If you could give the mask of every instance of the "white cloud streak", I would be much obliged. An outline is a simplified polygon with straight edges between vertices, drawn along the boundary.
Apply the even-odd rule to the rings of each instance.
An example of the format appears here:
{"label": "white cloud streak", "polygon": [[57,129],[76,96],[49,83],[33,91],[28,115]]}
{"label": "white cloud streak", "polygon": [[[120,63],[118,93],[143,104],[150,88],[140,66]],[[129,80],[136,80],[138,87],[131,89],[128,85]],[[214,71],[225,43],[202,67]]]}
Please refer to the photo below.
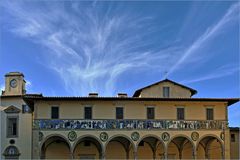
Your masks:
{"label": "white cloud streak", "polygon": [[147,70],[152,69],[162,73],[171,68],[168,74],[172,73],[177,68],[184,62],[209,39],[218,33],[220,29],[231,20],[232,15],[237,12],[238,5],[232,6],[221,20],[214,26],[210,28],[188,48],[184,48],[181,46],[175,46],[171,45],[164,48],[158,44],[159,48],[151,48],[158,42],[152,42],[150,39],[156,35],[161,36],[162,30],[157,28],[158,26],[154,27],[154,18],[145,16],[119,12],[122,8],[114,8],[110,5],[103,9],[100,2],[95,2],[89,5],[76,2],[70,3],[54,3],[49,3],[42,1],[44,7],[38,7],[38,2],[33,3],[7,2],[2,4],[5,9],[12,17],[14,21],[11,27],[9,27],[12,32],[24,38],[30,39],[34,42],[47,48],[45,65],[57,72],[64,82],[66,90],[72,95],[87,95],[88,92],[98,92],[102,95],[113,95],[117,80],[121,74],[131,71],[134,72],[143,72]]}
{"label": "white cloud streak", "polygon": [[6,85],[2,84],[0,86],[0,92],[5,90],[5,86]]}
{"label": "white cloud streak", "polygon": [[[179,54],[180,47],[169,47],[160,51],[151,49],[151,43],[145,37],[159,30],[152,27],[152,18],[127,14],[114,13],[117,8],[108,7],[106,12],[101,13],[98,5],[83,6],[79,3],[71,3],[72,10],[65,11],[62,2],[55,5],[47,5],[47,8],[43,10],[34,10],[30,8],[25,4],[19,3],[7,3],[4,6],[17,22],[12,29],[15,34],[31,40],[48,48],[50,52],[47,56],[49,60],[47,65],[59,74],[64,81],[66,88],[71,94],[78,95],[85,95],[89,92],[99,92],[103,95],[112,95],[114,90],[117,79],[122,73],[137,68],[138,72],[149,68],[153,68],[160,71],[166,70],[167,64],[174,60],[173,55]],[[158,65],[160,61],[162,65]]]}
{"label": "white cloud streak", "polygon": [[192,45],[187,48],[184,52],[184,53],[175,64],[171,67],[166,76],[170,74],[180,67],[184,64],[184,62],[188,60],[188,58],[192,58],[191,56],[201,49],[209,40],[221,32],[221,30],[225,25],[229,23],[233,20],[235,19],[235,20],[239,18],[239,14],[240,6],[238,2],[230,7],[226,13],[214,26],[210,27],[195,41],[194,41]]}
{"label": "white cloud streak", "polygon": [[187,84],[199,82],[209,80],[220,78],[227,76],[229,76],[235,74],[239,74],[240,69],[238,65],[227,64],[229,65],[225,65],[218,68],[210,73],[209,73],[205,75],[200,76],[202,77],[194,78],[195,79],[181,81],[181,83]]}
{"label": "white cloud streak", "polygon": [[26,81],[26,89],[29,90],[32,86],[32,85],[31,81],[27,80]]}

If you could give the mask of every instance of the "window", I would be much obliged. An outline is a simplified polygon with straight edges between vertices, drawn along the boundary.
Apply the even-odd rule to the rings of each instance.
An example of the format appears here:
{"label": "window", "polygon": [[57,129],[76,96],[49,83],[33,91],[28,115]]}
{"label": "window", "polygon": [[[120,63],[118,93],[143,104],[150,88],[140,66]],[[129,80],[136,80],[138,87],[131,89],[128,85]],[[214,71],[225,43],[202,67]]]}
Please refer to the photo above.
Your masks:
{"label": "window", "polygon": [[147,119],[154,119],[154,108],[150,107],[152,108],[148,107],[150,108],[147,108]]}
{"label": "window", "polygon": [[165,98],[169,98],[170,96],[170,88],[168,87],[163,87],[163,97]]}
{"label": "window", "polygon": [[51,118],[54,119],[59,119],[59,107],[52,107],[51,110]]}
{"label": "window", "polygon": [[16,117],[8,117],[7,120],[7,128],[8,126],[7,131],[7,137],[17,137],[18,124],[17,120],[18,122],[18,118]]}
{"label": "window", "polygon": [[5,157],[5,159],[11,159],[11,160],[15,159],[19,159],[19,155],[20,155],[18,148],[17,148],[14,146],[8,146],[5,150],[3,154]]}
{"label": "window", "polygon": [[31,113],[31,110],[29,106],[27,105],[22,105],[22,113]]}
{"label": "window", "polygon": [[213,120],[213,108],[207,108],[206,110],[207,120]]}
{"label": "window", "polygon": [[231,134],[231,142],[235,142],[235,134]]}
{"label": "window", "polygon": [[92,107],[85,107],[84,110],[84,118],[87,119],[92,119]]}
{"label": "window", "polygon": [[177,120],[184,120],[185,119],[184,114],[184,108],[177,108]]}
{"label": "window", "polygon": [[123,107],[116,107],[116,119],[123,119]]}

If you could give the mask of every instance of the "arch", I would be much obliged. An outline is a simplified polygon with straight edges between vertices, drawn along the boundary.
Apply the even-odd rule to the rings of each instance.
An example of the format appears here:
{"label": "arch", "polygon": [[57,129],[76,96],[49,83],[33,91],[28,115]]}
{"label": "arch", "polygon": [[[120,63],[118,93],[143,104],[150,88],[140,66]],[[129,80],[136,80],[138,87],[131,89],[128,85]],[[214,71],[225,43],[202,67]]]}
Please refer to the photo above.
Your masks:
{"label": "arch", "polygon": [[[62,135],[58,134],[53,134],[49,135],[44,139],[40,145],[40,158],[43,159],[47,158],[48,159],[67,159],[71,158],[71,145],[67,139]],[[61,153],[63,154],[58,154]]]}
{"label": "arch", "polygon": [[[79,153],[79,157],[88,158],[94,158],[101,159],[103,155],[103,145],[96,136],[90,135],[84,135],[80,137],[74,142],[72,149],[72,152],[75,159],[78,155],[76,154]],[[90,142],[89,146],[81,146],[82,141],[83,142]],[[95,146],[91,146],[92,143]],[[78,152],[77,150],[78,148]],[[97,153],[96,151],[97,149]]]}
{"label": "arch", "polygon": [[204,159],[202,158],[209,159],[220,159],[224,158],[224,145],[222,141],[218,136],[211,134],[206,134],[199,139],[196,144],[197,158]]}
{"label": "arch", "polygon": [[114,135],[109,138],[106,142],[105,145],[105,150],[107,145],[111,140],[112,140],[117,137],[122,137],[127,139],[127,141],[128,139],[130,143],[131,141],[131,143],[134,147],[135,149],[135,145],[133,141],[133,140],[126,135],[122,134],[116,134],[118,135]]}
{"label": "arch", "polygon": [[218,139],[218,140],[221,144],[223,148],[223,143],[221,139],[217,136],[212,134],[207,134],[203,136],[199,138],[199,139],[196,144],[196,148],[197,148],[199,144],[204,138],[209,137],[213,137],[217,139]]}
{"label": "arch", "polygon": [[162,144],[163,142],[163,144],[165,148],[165,144],[164,141],[158,136],[153,134],[150,134],[143,136],[141,139],[140,138],[136,144],[136,147],[138,147],[139,143],[144,139],[150,137],[152,137],[158,139]]}
{"label": "arch", "polygon": [[118,134],[109,138],[109,139],[105,144],[105,150],[106,158],[109,159],[129,159],[129,158],[133,159],[135,150],[135,146],[133,142],[128,136],[122,134]]}
{"label": "arch", "polygon": [[176,135],[171,138],[170,139],[168,143],[166,145],[168,148],[169,143],[176,138],[181,137],[183,137],[187,139],[191,142],[192,146],[195,147],[194,143],[191,138],[187,136],[182,134],[177,134],[179,135]]}
{"label": "arch", "polygon": [[5,149],[3,154],[5,157],[5,159],[19,159],[20,153],[17,147],[15,146],[11,146],[13,145],[9,146]]}
{"label": "arch", "polygon": [[168,151],[168,158],[172,159],[173,158],[186,159],[190,159],[194,158],[195,149],[195,145],[193,141],[187,136],[182,134],[178,134],[178,135],[173,136],[169,141],[166,146]]}
{"label": "arch", "polygon": [[69,146],[69,148],[71,148],[71,144],[70,143],[66,137],[60,134],[51,134],[49,135],[43,139],[41,143],[40,144],[40,149],[41,149],[43,144],[49,139],[53,137],[59,137],[65,140]]}
{"label": "arch", "polygon": [[[137,151],[137,155],[138,159],[163,159],[165,155],[164,156],[165,150],[165,145],[162,139],[159,137],[155,135],[149,134],[151,135],[147,135],[143,136],[137,143],[136,146]],[[143,142],[143,146],[141,147],[139,146],[140,142]],[[144,143],[148,144],[147,146],[145,145],[144,144]]]}

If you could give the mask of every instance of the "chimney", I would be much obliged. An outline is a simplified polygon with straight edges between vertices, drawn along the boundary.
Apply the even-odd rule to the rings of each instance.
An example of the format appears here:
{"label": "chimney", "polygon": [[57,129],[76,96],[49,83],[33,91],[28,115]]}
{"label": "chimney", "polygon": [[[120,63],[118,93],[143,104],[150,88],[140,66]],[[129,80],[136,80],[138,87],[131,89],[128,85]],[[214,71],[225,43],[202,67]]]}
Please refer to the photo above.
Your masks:
{"label": "chimney", "polygon": [[124,98],[122,97],[128,97],[127,94],[128,93],[118,93],[118,97]]}
{"label": "chimney", "polygon": [[98,97],[98,93],[89,93],[89,97]]}

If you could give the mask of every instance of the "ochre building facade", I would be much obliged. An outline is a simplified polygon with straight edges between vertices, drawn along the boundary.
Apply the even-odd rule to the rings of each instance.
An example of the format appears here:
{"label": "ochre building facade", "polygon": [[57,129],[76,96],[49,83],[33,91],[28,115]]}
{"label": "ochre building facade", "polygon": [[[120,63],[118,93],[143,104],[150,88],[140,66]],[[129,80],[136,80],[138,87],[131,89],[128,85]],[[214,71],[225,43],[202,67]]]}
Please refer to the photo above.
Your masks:
{"label": "ochre building facade", "polygon": [[101,97],[96,93],[91,93],[85,97],[47,97],[40,94],[30,94],[26,93],[24,75],[18,72],[11,72],[5,75],[5,90],[2,92],[0,104],[1,124],[1,158],[4,159],[222,159],[239,158],[239,128],[230,128],[228,125],[228,106],[238,102],[240,98],[192,98],[198,92],[191,88],[167,79],[161,81],[137,90],[132,97],[128,97],[125,93],[120,93],[115,97]]}

